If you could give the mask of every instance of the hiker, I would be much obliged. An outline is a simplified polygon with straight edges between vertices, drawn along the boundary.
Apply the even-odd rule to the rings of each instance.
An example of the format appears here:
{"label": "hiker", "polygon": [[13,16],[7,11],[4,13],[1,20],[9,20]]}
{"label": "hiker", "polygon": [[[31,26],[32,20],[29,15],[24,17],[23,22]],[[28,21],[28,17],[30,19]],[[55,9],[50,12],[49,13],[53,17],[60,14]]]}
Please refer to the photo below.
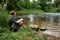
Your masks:
{"label": "hiker", "polygon": [[23,19],[19,19],[18,21],[15,20],[16,14],[16,12],[11,12],[9,20],[10,30],[13,30],[14,32],[17,31],[17,28],[23,26]]}

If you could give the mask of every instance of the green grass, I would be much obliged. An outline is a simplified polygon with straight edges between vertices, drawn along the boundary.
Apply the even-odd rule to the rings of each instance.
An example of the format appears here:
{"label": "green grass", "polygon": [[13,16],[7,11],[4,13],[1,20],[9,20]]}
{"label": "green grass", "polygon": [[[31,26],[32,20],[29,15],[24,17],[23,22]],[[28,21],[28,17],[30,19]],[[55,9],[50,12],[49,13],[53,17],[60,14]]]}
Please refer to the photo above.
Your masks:
{"label": "green grass", "polygon": [[42,36],[39,36],[36,31],[33,30],[28,27],[24,28],[18,28],[20,29],[16,32],[9,31],[9,28],[3,27],[1,25],[0,30],[0,40],[44,40],[46,39]]}
{"label": "green grass", "polygon": [[25,9],[17,11],[18,14],[22,13],[23,15],[25,13],[26,15],[26,13],[30,14],[28,13],[33,14],[38,14],[44,12],[42,10],[38,9]]}

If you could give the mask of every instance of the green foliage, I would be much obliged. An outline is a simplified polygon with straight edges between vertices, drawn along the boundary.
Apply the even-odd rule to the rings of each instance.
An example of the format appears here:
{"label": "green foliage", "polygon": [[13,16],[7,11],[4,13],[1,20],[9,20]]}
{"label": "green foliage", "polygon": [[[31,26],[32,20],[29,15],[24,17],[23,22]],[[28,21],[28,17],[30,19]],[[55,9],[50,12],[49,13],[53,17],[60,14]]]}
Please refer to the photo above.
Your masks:
{"label": "green foliage", "polygon": [[[31,10],[36,9],[40,9],[45,12],[51,12],[52,7],[53,9],[56,8],[55,9],[59,7],[60,5],[60,0],[55,0],[55,4],[54,2],[52,5],[51,0],[39,0],[37,1],[33,0],[33,2],[30,2],[30,0],[6,0],[8,1],[4,0],[5,1],[0,0],[1,5],[4,6],[5,2],[7,5],[7,10],[10,10],[8,11],[13,10],[20,10],[27,9],[28,10],[33,9]],[[57,11],[52,11],[55,12]],[[53,7],[53,6],[54,6],[54,7]]]}
{"label": "green foliage", "polygon": [[14,0],[9,0],[7,4],[8,4],[7,7],[8,10],[13,10],[20,9],[18,10],[27,9],[34,9],[32,8],[36,9],[40,8],[39,2],[32,1],[34,2],[32,3],[28,0],[17,0],[19,1],[16,0],[12,1]]}
{"label": "green foliage", "polygon": [[[1,30],[0,35],[0,40],[45,40],[43,36],[39,36],[36,31],[33,30],[28,27],[22,28],[21,28],[16,32],[12,32],[7,29],[9,28],[5,28],[4,26],[4,28],[0,26],[0,32]],[[3,30],[3,31],[2,32],[2,30]]]}
{"label": "green foliage", "polygon": [[51,4],[47,4],[47,6],[46,6],[44,11],[46,12],[50,12],[51,10],[52,8],[53,10],[53,6]]}
{"label": "green foliage", "polygon": [[2,5],[0,3],[0,12],[2,9]]}
{"label": "green foliage", "polygon": [[20,0],[17,2],[17,6],[20,8],[18,9],[29,9],[30,5],[30,4],[29,0]]}
{"label": "green foliage", "polygon": [[0,3],[2,3],[2,0],[0,0]]}
{"label": "green foliage", "polygon": [[0,11],[0,26],[7,26],[8,22],[8,12],[6,11]]}
{"label": "green foliage", "polygon": [[19,9],[36,9],[40,7],[40,6],[39,4],[38,6],[39,2],[35,2],[34,0],[32,4],[29,0],[20,0],[17,2],[17,7],[18,5]]}
{"label": "green foliage", "polygon": [[33,1],[32,6],[32,8],[39,9],[40,9],[41,6],[40,6],[38,1],[36,2],[37,1]]}
{"label": "green foliage", "polygon": [[55,0],[55,6],[58,7],[60,6],[60,0],[56,1],[58,0]]}
{"label": "green foliage", "polygon": [[28,9],[24,9],[16,12],[18,13],[16,14],[20,15],[20,13],[25,14],[33,13],[34,14],[38,14],[44,11],[40,10],[41,9],[35,9],[31,10],[33,9],[26,10]]}
{"label": "green foliage", "polygon": [[21,0],[19,0],[17,3],[18,9],[23,9],[24,5],[25,7],[25,2]]}
{"label": "green foliage", "polygon": [[56,12],[60,12],[60,7],[58,8],[57,8]]}
{"label": "green foliage", "polygon": [[7,10],[15,10],[17,6],[17,4],[16,6],[17,0],[8,0],[7,5]]}

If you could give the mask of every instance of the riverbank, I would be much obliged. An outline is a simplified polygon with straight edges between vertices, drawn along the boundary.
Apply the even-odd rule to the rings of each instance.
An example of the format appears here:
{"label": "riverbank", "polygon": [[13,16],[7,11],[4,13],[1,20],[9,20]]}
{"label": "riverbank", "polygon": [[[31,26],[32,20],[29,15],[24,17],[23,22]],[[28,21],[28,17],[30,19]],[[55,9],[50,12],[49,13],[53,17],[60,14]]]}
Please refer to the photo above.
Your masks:
{"label": "riverbank", "polygon": [[56,8],[52,9],[48,9],[50,10],[46,9],[48,11],[44,11],[40,9],[28,9],[16,10],[16,11],[18,15],[21,14],[35,14],[46,13],[60,13],[60,9],[59,8]]}
{"label": "riverbank", "polygon": [[16,11],[18,15],[19,14],[21,13],[22,14],[38,14],[44,12],[42,10],[38,9],[32,9],[34,10],[30,9],[25,9]]}
{"label": "riverbank", "polygon": [[42,36],[41,37],[42,33],[39,34],[41,34],[39,37],[38,33],[34,30],[33,30],[28,27],[22,28],[18,28],[20,29],[16,32],[9,31],[9,28],[4,27],[0,26],[0,40],[45,40],[44,36]]}

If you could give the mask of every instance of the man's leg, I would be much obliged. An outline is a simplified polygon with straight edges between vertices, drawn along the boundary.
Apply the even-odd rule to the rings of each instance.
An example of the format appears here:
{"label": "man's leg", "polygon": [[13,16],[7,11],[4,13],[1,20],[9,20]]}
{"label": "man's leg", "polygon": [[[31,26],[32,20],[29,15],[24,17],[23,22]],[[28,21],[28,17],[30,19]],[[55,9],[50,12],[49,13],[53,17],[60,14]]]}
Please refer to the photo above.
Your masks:
{"label": "man's leg", "polygon": [[20,25],[18,26],[23,26],[23,20],[20,20],[20,19],[16,22]]}
{"label": "man's leg", "polygon": [[19,22],[19,25],[22,26],[23,26],[23,22]]}

